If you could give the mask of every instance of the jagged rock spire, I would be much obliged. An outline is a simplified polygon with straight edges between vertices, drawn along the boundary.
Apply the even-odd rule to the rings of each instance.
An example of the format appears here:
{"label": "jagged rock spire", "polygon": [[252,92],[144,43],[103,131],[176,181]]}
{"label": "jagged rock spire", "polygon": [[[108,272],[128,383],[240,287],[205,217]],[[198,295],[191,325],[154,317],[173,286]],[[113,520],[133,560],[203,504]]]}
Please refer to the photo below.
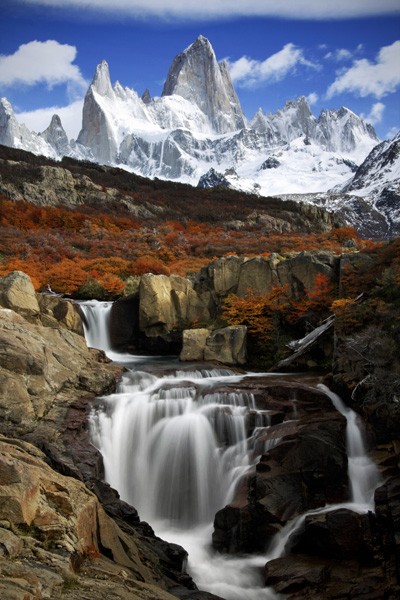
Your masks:
{"label": "jagged rock spire", "polygon": [[95,73],[91,86],[96,92],[103,96],[110,96],[113,92],[111,84],[108,64],[104,59],[97,67]]}
{"label": "jagged rock spire", "polygon": [[61,156],[67,153],[69,143],[67,135],[62,125],[59,115],[55,114],[52,117],[51,122],[49,126],[45,131],[40,134],[55,150]]}
{"label": "jagged rock spire", "polygon": [[246,126],[246,121],[238,99],[233,87],[226,61],[218,65],[212,46],[206,38],[200,35],[193,43],[175,58],[171,66],[163,89],[162,96],[179,95],[198,106],[208,117],[213,128],[219,133],[224,133],[241,129]]}
{"label": "jagged rock spire", "polygon": [[151,101],[151,96],[149,90],[148,91],[147,87],[142,95],[141,99],[145,104],[149,104]]}

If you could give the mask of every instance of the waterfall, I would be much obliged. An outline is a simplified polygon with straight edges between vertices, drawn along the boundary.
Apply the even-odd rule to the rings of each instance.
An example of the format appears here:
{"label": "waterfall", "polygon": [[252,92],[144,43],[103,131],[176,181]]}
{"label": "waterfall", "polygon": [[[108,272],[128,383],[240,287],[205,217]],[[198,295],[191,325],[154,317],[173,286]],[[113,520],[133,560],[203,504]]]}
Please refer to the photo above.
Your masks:
{"label": "waterfall", "polygon": [[88,346],[102,350],[106,353],[111,350],[111,347],[109,331],[109,322],[112,302],[100,302],[96,300],[79,303],[85,318],[82,320],[84,329],[85,338]]}
{"label": "waterfall", "polygon": [[[144,358],[140,362],[130,356],[131,368],[124,375],[115,394],[100,399],[91,413],[89,423],[93,443],[102,452],[106,479],[119,493],[122,499],[136,507],[142,519],[148,520],[158,535],[171,542],[181,544],[189,553],[189,570],[199,587],[229,600],[273,600],[278,597],[271,589],[263,587],[262,568],[267,561],[283,555],[290,535],[301,526],[307,515],[303,515],[290,522],[274,538],[267,554],[251,557],[237,557],[217,555],[211,551],[210,544],[214,516],[217,511],[232,501],[243,477],[254,468],[260,455],[280,442],[278,434],[269,437],[270,416],[266,410],[257,410],[253,395],[228,388],[230,384],[240,383],[244,376],[268,374],[237,374],[228,369],[186,368],[172,364],[167,375],[158,376],[149,371]],[[335,394],[322,387],[335,406],[347,418],[347,442],[351,499],[345,504],[326,507],[306,513],[315,514],[345,506],[359,512],[373,509],[373,493],[378,481],[376,467],[368,460],[356,416]],[[84,310],[88,325],[85,329],[89,345],[98,344],[112,357],[106,325],[111,305],[85,302]],[[292,396],[292,418],[297,419],[296,397]]]}
{"label": "waterfall", "polygon": [[254,407],[254,399],[251,394],[208,392],[200,382],[212,387],[221,384],[235,374],[222,370],[213,370],[213,376],[200,378],[198,372],[158,378],[145,372],[131,371],[125,375],[116,394],[102,399],[100,408],[91,415],[91,429],[94,443],[103,453],[107,481],[118,490],[122,498],[136,507],[143,518],[152,522],[165,519],[180,528],[212,522],[216,511],[231,500],[237,484],[252,464],[250,458],[253,448],[247,436],[246,421],[250,407]]}
{"label": "waterfall", "polygon": [[365,513],[369,511],[374,511],[374,492],[381,482],[381,478],[378,468],[368,457],[357,414],[350,408],[346,406],[340,397],[322,384],[317,385],[331,400],[335,408],[345,417],[347,422],[346,431],[346,443],[348,459],[348,471],[350,494],[349,502],[325,506],[305,513],[291,520],[274,538],[270,544],[265,562],[269,561],[284,555],[286,546],[291,536],[302,527],[307,516],[321,514],[342,508],[346,508],[358,513]]}
{"label": "waterfall", "polygon": [[378,468],[368,457],[358,416],[352,409],[346,406],[339,396],[331,391],[325,386],[321,384],[318,386],[330,399],[337,410],[345,417],[347,422],[346,435],[346,442],[348,458],[348,470],[350,489],[350,500],[354,503],[356,511],[358,505],[359,509],[374,510],[374,493],[380,482],[380,476]]}

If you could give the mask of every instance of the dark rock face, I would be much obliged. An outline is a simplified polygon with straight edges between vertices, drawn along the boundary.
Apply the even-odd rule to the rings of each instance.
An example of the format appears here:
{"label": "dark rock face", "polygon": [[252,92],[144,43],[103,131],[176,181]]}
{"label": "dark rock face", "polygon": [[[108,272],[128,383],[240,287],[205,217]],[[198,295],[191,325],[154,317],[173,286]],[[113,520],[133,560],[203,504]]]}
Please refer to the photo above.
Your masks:
{"label": "dark rock face", "polygon": [[260,168],[261,169],[265,170],[268,169],[274,169],[279,167],[281,163],[280,164],[279,160],[273,157],[270,157],[264,161]]}
{"label": "dark rock face", "polygon": [[360,515],[348,509],[339,509],[331,512],[306,517],[304,526],[302,530],[289,539],[288,548],[293,554],[303,554],[338,560],[355,560],[359,563],[364,565],[373,563],[374,555],[374,532],[376,524],[374,515],[370,513]]}
{"label": "dark rock face", "polygon": [[227,188],[231,188],[230,182],[225,178],[223,174],[218,172],[212,168],[200,177],[197,187],[202,188],[212,188],[218,186],[222,186]]}
{"label": "dark rock face", "polygon": [[[345,419],[334,410],[328,398],[314,390],[303,388],[296,401],[296,410],[299,420],[279,423],[269,429],[266,437],[260,439],[258,443],[273,446],[273,440],[280,440],[279,444],[262,454],[254,475],[248,478],[247,497],[237,500],[217,513],[214,524],[213,545],[217,550],[227,552],[250,552],[252,547],[258,551],[264,551],[274,535],[286,521],[309,510],[346,499],[348,494],[347,479],[347,459],[344,439]],[[295,388],[288,385],[275,386],[267,387],[255,395],[257,403],[262,409],[275,411],[275,415],[287,413],[286,419],[290,418],[293,405],[291,398]]]}

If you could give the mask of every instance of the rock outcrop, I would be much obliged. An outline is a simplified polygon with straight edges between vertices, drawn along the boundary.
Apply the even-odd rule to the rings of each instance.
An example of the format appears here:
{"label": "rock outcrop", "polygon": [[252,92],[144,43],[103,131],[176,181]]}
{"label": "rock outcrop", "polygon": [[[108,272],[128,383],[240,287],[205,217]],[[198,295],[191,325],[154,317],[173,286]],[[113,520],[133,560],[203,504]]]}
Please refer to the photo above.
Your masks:
{"label": "rock outcrop", "polygon": [[0,279],[0,306],[17,312],[31,322],[37,322],[39,317],[40,309],[33,285],[29,277],[21,271],[14,271]]}
{"label": "rock outcrop", "polygon": [[208,311],[197,295],[190,280],[176,275],[167,276],[161,275],[145,274],[141,279],[139,291],[139,327],[148,337],[152,337],[168,333],[175,327],[181,326],[185,323],[192,322],[197,319],[204,320],[209,317]]}
{"label": "rock outcrop", "polygon": [[[283,382],[270,384],[263,382],[263,389],[257,389],[250,380],[248,385],[254,390],[258,407],[275,412],[275,425],[268,429],[268,433],[257,440],[262,455],[256,467],[256,474],[248,479],[246,492],[241,491],[231,504],[217,513],[214,522],[213,545],[217,550],[227,552],[249,552],[251,548],[263,551],[276,532],[289,520],[307,511],[334,502],[344,501],[348,495],[347,478],[347,460],[344,437],[345,421],[335,410],[326,395],[297,383],[293,386]],[[241,389],[246,390],[246,382],[241,382]],[[284,414],[289,422],[283,421]],[[292,420],[294,410],[296,419]]]}
{"label": "rock outcrop", "polygon": [[337,280],[339,267],[339,258],[331,252],[322,252],[302,252],[290,258],[284,258],[276,254],[272,254],[268,257],[259,257],[249,258],[230,256],[214,260],[202,269],[196,279],[194,286],[195,291],[213,316],[220,307],[224,299],[230,294],[236,294],[242,297],[250,290],[257,294],[266,294],[271,291],[274,285],[282,286],[288,284],[290,295],[298,300],[306,289],[312,289],[315,276],[319,273],[325,274],[333,282]]}
{"label": "rock outcrop", "polygon": [[180,355],[180,361],[204,361],[219,362],[226,365],[244,365],[246,362],[246,338],[247,328],[244,326],[231,326],[229,327],[217,329],[213,331],[203,328],[187,330],[183,331],[182,349]]}

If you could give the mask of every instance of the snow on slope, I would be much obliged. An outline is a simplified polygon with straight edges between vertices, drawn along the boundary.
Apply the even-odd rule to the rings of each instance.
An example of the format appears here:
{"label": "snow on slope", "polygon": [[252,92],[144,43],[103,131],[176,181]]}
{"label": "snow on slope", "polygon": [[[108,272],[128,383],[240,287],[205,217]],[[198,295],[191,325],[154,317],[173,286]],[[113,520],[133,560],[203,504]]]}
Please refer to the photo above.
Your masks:
{"label": "snow on slope", "polygon": [[[175,180],[196,185],[201,177],[212,169],[223,176],[232,188],[269,195],[325,192],[333,188],[343,190],[353,180],[352,194],[364,194],[366,188],[375,196],[378,192],[380,175],[353,179],[354,172],[379,141],[372,127],[346,108],[322,112],[317,119],[311,112],[307,100],[303,97],[288,102],[274,114],[263,114],[261,108],[247,125],[225,63],[218,64],[210,42],[200,35],[194,43],[175,58],[169,71],[161,98],[151,98],[148,92],[140,98],[134,90],[122,87],[118,82],[112,87],[107,62],[103,61],[97,68],[84,102],[82,125],[77,141],[68,141],[59,119],[55,119],[46,131],[39,135],[29,132],[24,125],[19,125],[8,102],[4,98],[0,105],[0,143],[53,157],[67,155],[121,167],[145,176]],[[379,160],[380,153],[376,153],[371,160]],[[392,168],[390,178],[396,175]]]}

